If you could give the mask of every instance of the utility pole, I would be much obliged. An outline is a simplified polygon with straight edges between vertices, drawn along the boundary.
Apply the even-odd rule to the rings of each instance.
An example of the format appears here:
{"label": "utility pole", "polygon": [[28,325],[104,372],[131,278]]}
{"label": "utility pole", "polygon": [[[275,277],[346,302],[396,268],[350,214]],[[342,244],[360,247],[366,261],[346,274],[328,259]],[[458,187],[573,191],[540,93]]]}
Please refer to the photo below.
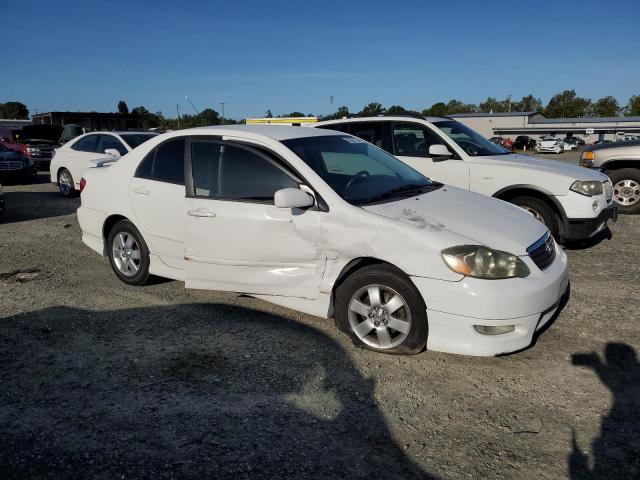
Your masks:
{"label": "utility pole", "polygon": [[221,107],[222,117],[221,124],[224,125],[225,121],[225,113],[224,106],[226,102],[220,102]]}
{"label": "utility pole", "polygon": [[177,129],[180,129],[180,119],[179,104],[176,104],[177,120]]}
{"label": "utility pole", "polygon": [[508,112],[511,112],[512,105],[511,100],[511,96],[512,98],[511,94],[508,94]]}

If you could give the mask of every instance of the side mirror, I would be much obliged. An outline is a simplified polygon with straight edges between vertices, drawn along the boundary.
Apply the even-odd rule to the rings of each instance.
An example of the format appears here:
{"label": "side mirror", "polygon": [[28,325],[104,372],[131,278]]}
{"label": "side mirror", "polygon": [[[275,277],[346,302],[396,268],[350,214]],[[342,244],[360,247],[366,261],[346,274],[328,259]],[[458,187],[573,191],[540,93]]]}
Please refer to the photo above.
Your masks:
{"label": "side mirror", "polygon": [[104,153],[113,157],[119,158],[121,156],[119,151],[116,149],[110,148],[104,150]]}
{"label": "side mirror", "polygon": [[429,147],[429,157],[434,159],[445,160],[453,155],[445,145],[441,144],[434,144]]}
{"label": "side mirror", "polygon": [[314,205],[314,198],[309,194],[297,188],[285,188],[275,192],[274,197],[274,203],[277,208],[302,208],[309,207]]}

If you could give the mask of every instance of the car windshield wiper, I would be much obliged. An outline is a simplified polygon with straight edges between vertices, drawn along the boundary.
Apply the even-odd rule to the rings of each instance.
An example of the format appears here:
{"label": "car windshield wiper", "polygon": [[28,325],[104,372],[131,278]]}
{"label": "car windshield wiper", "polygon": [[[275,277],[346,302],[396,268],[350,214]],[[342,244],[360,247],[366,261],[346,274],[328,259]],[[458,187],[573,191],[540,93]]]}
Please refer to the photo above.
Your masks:
{"label": "car windshield wiper", "polygon": [[363,199],[358,202],[359,205],[363,205],[372,203],[391,198],[405,196],[412,196],[418,194],[423,194],[441,187],[442,184],[434,182],[426,185],[409,184],[394,188],[380,194]]}

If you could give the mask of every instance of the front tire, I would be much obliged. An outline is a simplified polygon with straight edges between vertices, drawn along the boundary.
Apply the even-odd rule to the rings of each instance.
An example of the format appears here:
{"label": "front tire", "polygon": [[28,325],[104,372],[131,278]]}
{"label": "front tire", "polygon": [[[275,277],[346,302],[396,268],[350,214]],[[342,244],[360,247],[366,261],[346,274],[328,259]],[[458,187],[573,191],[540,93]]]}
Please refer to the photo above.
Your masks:
{"label": "front tire", "polygon": [[71,174],[67,169],[63,168],[59,172],[57,177],[59,190],[62,195],[68,198],[76,197],[77,193],[75,189],[75,184],[73,178]]}
{"label": "front tire", "polygon": [[640,214],[640,169],[628,168],[606,172],[609,177],[613,185],[613,199],[618,209],[619,213],[626,214]]}
{"label": "front tire", "polygon": [[398,270],[388,265],[371,265],[363,268],[350,275],[336,290],[335,317],[337,326],[350,337],[357,346],[384,353],[397,354],[415,354],[423,350],[426,346],[428,331],[428,322],[424,300],[408,277]]}
{"label": "front tire", "polygon": [[119,279],[125,283],[132,285],[143,285],[147,283],[150,277],[149,270],[150,261],[148,248],[142,236],[136,227],[129,220],[121,220],[112,227],[107,238],[107,246],[110,263],[114,272]]}
{"label": "front tire", "polygon": [[522,208],[533,216],[547,227],[554,238],[558,240],[560,218],[556,212],[543,200],[536,197],[526,196],[520,196],[507,200],[511,203]]}

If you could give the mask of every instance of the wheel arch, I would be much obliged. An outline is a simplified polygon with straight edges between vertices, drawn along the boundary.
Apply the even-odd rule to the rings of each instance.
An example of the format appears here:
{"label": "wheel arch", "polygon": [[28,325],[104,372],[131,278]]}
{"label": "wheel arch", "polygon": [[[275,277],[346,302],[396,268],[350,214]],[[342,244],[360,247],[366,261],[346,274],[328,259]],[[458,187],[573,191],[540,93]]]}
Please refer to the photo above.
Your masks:
{"label": "wheel arch", "polygon": [[108,247],[107,246],[107,239],[110,232],[114,225],[118,222],[124,220],[131,221],[123,215],[118,214],[114,214],[107,217],[103,223],[102,232],[104,248],[103,255],[106,256]]}
{"label": "wheel arch", "polygon": [[607,161],[600,166],[601,171],[606,174],[607,171],[611,171],[618,170],[625,168],[629,168],[633,169],[640,170],[640,159],[613,159]]}
{"label": "wheel arch", "polygon": [[560,235],[563,235],[568,222],[566,212],[561,204],[552,193],[538,186],[527,184],[520,184],[518,185],[512,185],[501,189],[494,193],[492,197],[509,202],[510,199],[520,196],[531,196],[540,199],[549,205],[558,215],[560,219]]}
{"label": "wheel arch", "polygon": [[342,269],[333,283],[331,290],[328,315],[328,318],[332,318],[334,314],[335,296],[337,290],[348,277],[357,271],[365,267],[375,265],[382,265],[389,266],[408,278],[410,277],[403,271],[395,265],[384,260],[374,257],[358,257],[349,261]]}

